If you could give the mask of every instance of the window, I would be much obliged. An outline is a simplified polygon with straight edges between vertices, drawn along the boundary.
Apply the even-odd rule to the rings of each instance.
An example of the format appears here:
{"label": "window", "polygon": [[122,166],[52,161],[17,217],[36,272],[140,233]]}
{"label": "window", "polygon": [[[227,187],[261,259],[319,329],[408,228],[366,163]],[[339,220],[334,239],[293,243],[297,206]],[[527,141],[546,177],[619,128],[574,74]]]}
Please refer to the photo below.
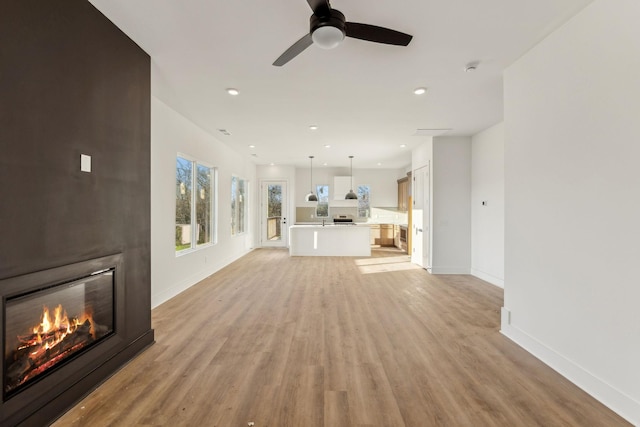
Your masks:
{"label": "window", "polygon": [[176,213],[175,220],[175,251],[179,252],[209,244],[214,242],[214,233],[213,212],[215,169],[179,154],[176,163]]}
{"label": "window", "polygon": [[316,185],[316,192],[318,199],[316,210],[316,217],[328,217],[329,213],[329,185]]}
{"label": "window", "polygon": [[370,216],[370,187],[367,185],[360,185],[357,187],[358,207],[358,218],[366,218]]}
{"label": "window", "polygon": [[231,186],[231,234],[234,235],[243,233],[247,230],[246,223],[247,204],[246,203],[248,183],[243,179],[232,175]]}

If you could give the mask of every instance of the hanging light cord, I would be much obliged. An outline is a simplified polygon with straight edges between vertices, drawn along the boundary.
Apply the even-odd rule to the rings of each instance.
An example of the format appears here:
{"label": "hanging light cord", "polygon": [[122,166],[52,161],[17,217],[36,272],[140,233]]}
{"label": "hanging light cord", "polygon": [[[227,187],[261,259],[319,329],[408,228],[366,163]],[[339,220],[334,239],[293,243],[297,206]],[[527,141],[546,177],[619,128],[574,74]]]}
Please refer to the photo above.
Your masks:
{"label": "hanging light cord", "polygon": [[352,162],[353,156],[350,156],[350,191],[353,192],[353,177],[352,166]]}
{"label": "hanging light cord", "polygon": [[309,156],[310,160],[310,193],[313,193],[312,189],[313,185],[312,180],[312,160],[314,156]]}

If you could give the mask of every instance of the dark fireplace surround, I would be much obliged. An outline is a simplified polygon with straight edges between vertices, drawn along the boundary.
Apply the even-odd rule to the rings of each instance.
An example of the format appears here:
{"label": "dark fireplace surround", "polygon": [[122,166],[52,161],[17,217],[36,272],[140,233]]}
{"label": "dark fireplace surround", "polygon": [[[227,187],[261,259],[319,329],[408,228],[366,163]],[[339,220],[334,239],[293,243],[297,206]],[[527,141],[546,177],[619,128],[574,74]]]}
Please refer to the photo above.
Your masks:
{"label": "dark fireplace surround", "polygon": [[123,300],[117,301],[115,297],[123,294],[122,288],[116,292],[116,284],[122,284],[121,256],[117,255],[50,271],[44,271],[11,280],[3,287],[10,292],[15,287],[20,294],[3,296],[3,315],[0,322],[4,344],[4,356],[2,364],[3,401],[10,401],[11,397],[20,393],[48,375],[113,335],[119,323],[115,316],[124,310]]}
{"label": "dark fireplace surround", "polygon": [[[3,386],[2,407],[3,418],[2,425],[13,425],[23,422],[36,425],[42,422],[47,423],[71,402],[89,391],[86,387],[91,378],[103,378],[110,370],[108,366],[112,364],[126,341],[122,334],[126,332],[126,317],[124,263],[123,254],[116,254],[6,279],[0,281],[0,289],[2,299],[3,311],[0,321],[0,330],[4,333],[7,322],[6,303],[25,294],[32,295],[53,290],[57,287],[73,286],[81,279],[91,278],[93,273],[106,271],[113,275],[112,287],[113,303],[113,326],[112,331],[94,344],[69,357],[22,387],[17,388],[13,393],[6,394],[6,382],[7,358],[3,356],[2,382]],[[149,340],[142,339],[136,343],[125,353],[137,353],[149,344]],[[6,343],[8,337],[3,337],[3,349]],[[35,316],[40,316],[36,311]]]}
{"label": "dark fireplace surround", "polygon": [[[10,386],[15,380],[5,380],[6,345],[22,338],[2,338],[3,358],[0,404],[0,426],[47,426],[155,341],[151,323],[151,214],[150,210],[151,124],[150,57],[87,0],[44,1],[40,0],[5,0],[0,15],[0,56],[5,64],[0,73],[0,221],[0,297],[1,301],[0,332],[8,326],[16,336],[16,316],[23,317],[22,308],[16,309],[16,302],[48,300],[39,296],[39,291],[74,286],[74,281],[106,269],[113,271],[112,296],[112,314],[96,313],[99,318],[113,317],[103,336],[17,387]],[[22,360],[10,369],[13,377],[29,363],[21,349],[15,357]],[[80,159],[83,154],[91,157],[91,172],[81,171]]]}

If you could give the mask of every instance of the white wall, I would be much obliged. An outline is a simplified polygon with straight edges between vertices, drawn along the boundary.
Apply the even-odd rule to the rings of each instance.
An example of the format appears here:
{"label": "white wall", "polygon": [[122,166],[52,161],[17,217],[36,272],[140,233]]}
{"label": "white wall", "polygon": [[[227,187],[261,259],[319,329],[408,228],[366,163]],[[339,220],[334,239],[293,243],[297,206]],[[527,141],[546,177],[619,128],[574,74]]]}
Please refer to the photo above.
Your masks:
{"label": "white wall", "polygon": [[431,168],[432,238],[431,263],[431,272],[435,274],[470,274],[471,263],[471,137],[434,137]]}
{"label": "white wall", "polygon": [[640,424],[640,289],[637,268],[640,252],[640,71],[640,3],[636,0],[596,0],[510,67],[505,73],[506,188],[505,269],[505,308],[502,327],[503,332],[636,425]]}
{"label": "white wall", "polygon": [[473,136],[471,148],[471,273],[476,276],[500,287],[504,287],[504,123],[499,123]]}
{"label": "white wall", "polygon": [[427,137],[424,142],[416,147],[412,151],[412,171],[428,165],[432,159],[433,145],[433,137]]}
{"label": "white wall", "polygon": [[[230,209],[231,174],[237,175],[249,181],[249,193],[250,206],[255,203],[256,194],[255,165],[219,142],[212,136],[154,97],[151,98],[151,232],[152,308],[159,305],[248,252],[253,245],[254,227],[255,218],[251,209],[249,215],[249,229],[247,233],[232,237],[230,231]],[[175,178],[176,156],[180,152],[212,165],[218,169],[217,244],[188,254],[177,257],[175,253]]]}

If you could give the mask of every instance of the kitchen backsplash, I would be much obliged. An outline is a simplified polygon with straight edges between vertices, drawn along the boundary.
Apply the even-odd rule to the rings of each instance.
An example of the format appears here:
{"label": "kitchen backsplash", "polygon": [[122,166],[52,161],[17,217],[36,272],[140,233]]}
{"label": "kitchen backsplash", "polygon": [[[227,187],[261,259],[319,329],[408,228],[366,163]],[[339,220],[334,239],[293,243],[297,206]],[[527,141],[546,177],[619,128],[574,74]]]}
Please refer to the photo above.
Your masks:
{"label": "kitchen backsplash", "polygon": [[296,209],[296,223],[309,222],[320,222],[324,219],[329,220],[333,220],[334,215],[350,215],[358,222],[366,222],[366,219],[357,219],[357,208],[353,207],[329,207],[329,213],[328,217],[316,217],[316,208],[307,206],[298,206]]}
{"label": "kitchen backsplash", "polygon": [[[357,222],[363,222],[387,224],[407,224],[408,220],[407,212],[399,211],[395,208],[375,207],[371,208],[371,214],[370,218],[357,218],[357,208],[353,207],[329,207],[329,216],[323,219],[332,220],[335,215],[352,215]],[[323,218],[316,216],[316,211],[315,207],[307,206],[298,206],[296,209],[296,223],[315,222],[321,222]]]}

